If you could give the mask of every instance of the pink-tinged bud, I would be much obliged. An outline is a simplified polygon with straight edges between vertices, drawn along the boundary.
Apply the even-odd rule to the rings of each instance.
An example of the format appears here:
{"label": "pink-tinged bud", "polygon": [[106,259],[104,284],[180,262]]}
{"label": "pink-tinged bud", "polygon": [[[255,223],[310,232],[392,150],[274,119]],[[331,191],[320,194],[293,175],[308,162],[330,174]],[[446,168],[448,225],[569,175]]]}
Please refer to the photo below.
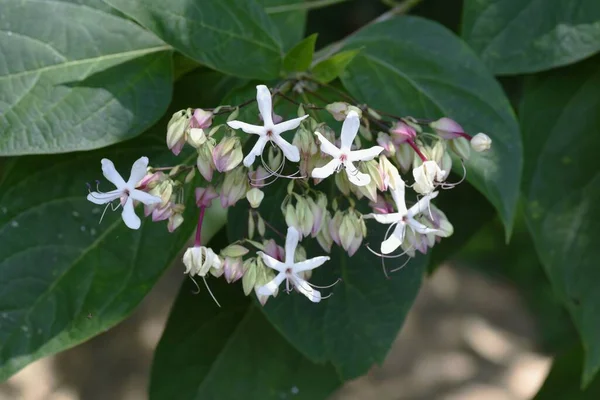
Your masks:
{"label": "pink-tinged bud", "polygon": [[332,239],[337,245],[341,245],[341,240],[339,232],[343,219],[343,214],[341,211],[337,211],[334,215],[334,216],[329,222],[329,232]]}
{"label": "pink-tinged bud", "polygon": [[387,201],[384,196],[380,195],[378,195],[377,200],[376,202],[370,202],[369,204],[375,213],[380,214],[386,214],[395,212],[393,203]]}
{"label": "pink-tinged bud", "polygon": [[149,190],[154,188],[159,183],[168,178],[162,171],[158,171],[153,173],[147,173],[138,184],[136,188],[140,190]]}
{"label": "pink-tinged bud", "polygon": [[168,219],[169,218],[173,215],[172,204],[173,203],[171,203],[159,208],[155,208],[152,212],[152,222],[156,222]]}
{"label": "pink-tinged bud", "polygon": [[264,186],[265,184],[266,179],[271,176],[266,170],[266,169],[261,166],[259,166],[256,170],[248,172],[248,176],[249,180],[252,187],[260,188]]}
{"label": "pink-tinged bud", "polygon": [[285,249],[281,246],[277,245],[277,243],[272,239],[270,239],[263,242],[264,250],[265,254],[266,254],[274,258],[279,261],[283,261],[285,257],[284,250]]}
{"label": "pink-tinged bud", "polygon": [[244,273],[243,263],[243,259],[240,257],[225,257],[223,264],[224,275],[227,282],[231,283],[235,282],[243,277]]}
{"label": "pink-tinged bud", "polygon": [[235,204],[240,199],[244,198],[249,188],[247,174],[244,167],[240,166],[226,174],[221,190],[220,199],[222,207],[226,208]]}
{"label": "pink-tinged bud", "polygon": [[491,148],[492,142],[491,138],[487,135],[483,133],[478,133],[478,134],[474,136],[471,140],[471,147],[474,151],[479,152],[487,151]]}
{"label": "pink-tinged bud", "polygon": [[199,187],[195,189],[196,203],[198,207],[203,207],[207,208],[211,206],[213,200],[219,197],[216,191],[211,185],[205,188]]}
{"label": "pink-tinged bud", "polygon": [[313,216],[313,223],[311,231],[311,237],[316,237],[320,230],[325,220],[325,215],[327,204],[327,197],[321,193],[318,197],[316,201],[311,198],[308,198],[308,203]]}
{"label": "pink-tinged bud", "polygon": [[187,135],[187,131],[189,130],[191,114],[191,109],[181,110],[173,114],[167,126],[167,135],[166,140],[168,148],[176,155],[180,153],[186,141]]}
{"label": "pink-tinged bud", "polygon": [[336,102],[326,105],[326,109],[333,117],[336,121],[343,121],[346,117],[348,110],[349,104],[344,102]]}
{"label": "pink-tinged bud", "polygon": [[243,158],[242,150],[239,138],[234,136],[230,136],[223,139],[214,149],[212,153],[213,161],[216,169],[220,172],[226,172],[232,170],[240,164]]}
{"label": "pink-tinged bud", "polygon": [[183,216],[181,214],[177,213],[178,214],[174,214],[169,217],[168,226],[168,231],[171,233],[175,231],[182,224],[184,220]]}
{"label": "pink-tinged bud", "polygon": [[389,131],[392,136],[392,139],[395,144],[401,144],[409,140],[414,140],[416,136],[416,132],[414,128],[410,127],[408,124],[399,121]]}
{"label": "pink-tinged bud", "polygon": [[387,156],[393,156],[396,152],[396,148],[393,142],[391,137],[387,134],[382,132],[379,132],[377,140],[377,142],[380,146],[384,148],[384,150],[383,154]]}
{"label": "pink-tinged bud", "polygon": [[203,175],[204,179],[210,182],[212,179],[214,171],[214,164],[212,154],[214,147],[210,141],[208,141],[198,149],[197,166],[199,172]]}
{"label": "pink-tinged bud", "polygon": [[402,143],[397,148],[396,157],[396,161],[397,161],[401,171],[404,173],[408,172],[410,170],[414,160],[415,160],[415,153],[408,143]]}
{"label": "pink-tinged bud", "polygon": [[321,228],[318,232],[316,236],[317,241],[324,251],[330,253],[333,242],[329,229],[329,224],[331,220],[331,216],[329,212],[326,212],[324,215],[323,222]]}
{"label": "pink-tinged bud", "polygon": [[465,134],[464,130],[458,123],[453,120],[445,117],[433,122],[429,126],[442,138],[447,140],[452,139],[463,136]]}
{"label": "pink-tinged bud", "polygon": [[192,117],[190,121],[190,127],[193,128],[205,129],[210,127],[212,123],[213,113],[209,111],[206,111],[202,109],[198,108],[193,111]]}

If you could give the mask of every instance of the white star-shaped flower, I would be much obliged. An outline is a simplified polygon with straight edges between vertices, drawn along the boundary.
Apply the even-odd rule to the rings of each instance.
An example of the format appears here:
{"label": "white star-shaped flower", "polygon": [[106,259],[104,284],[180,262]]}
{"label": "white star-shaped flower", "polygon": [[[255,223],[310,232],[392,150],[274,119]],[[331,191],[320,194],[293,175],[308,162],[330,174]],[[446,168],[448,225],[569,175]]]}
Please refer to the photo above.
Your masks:
{"label": "white star-shaped flower", "polygon": [[268,296],[273,295],[277,290],[281,283],[286,279],[286,287],[289,292],[290,285],[304,295],[311,301],[316,303],[321,300],[321,296],[320,292],[314,289],[299,273],[317,268],[331,258],[325,256],[321,256],[296,263],[294,261],[294,257],[299,238],[299,232],[293,227],[289,227],[287,232],[285,248],[285,262],[281,262],[274,258],[262,252],[257,252],[267,266],[279,272],[275,278],[265,285],[259,288],[257,292],[259,295]]}
{"label": "white star-shaped flower", "polygon": [[313,169],[311,173],[312,177],[322,179],[331,175],[342,167],[344,168],[350,181],[357,186],[364,186],[369,184],[371,180],[370,176],[359,171],[353,163],[357,161],[367,161],[371,160],[380,154],[385,149],[380,146],[375,146],[368,149],[351,151],[351,147],[358,132],[360,124],[360,120],[358,114],[354,111],[350,111],[343,123],[341,134],[341,147],[338,148],[330,142],[319,132],[315,132],[321,143],[320,148],[322,152],[332,156],[332,160],[322,167]]}
{"label": "white star-shaped flower", "polygon": [[148,163],[148,157],[142,157],[135,161],[131,169],[129,180],[126,183],[114,166],[113,162],[108,159],[102,159],[101,162],[103,174],[109,181],[115,185],[117,189],[109,192],[90,192],[86,199],[95,204],[107,204],[119,198],[123,207],[122,218],[128,228],[134,229],[138,229],[141,224],[140,218],[135,214],[133,200],[137,200],[144,204],[149,205],[161,203],[161,198],[156,196],[151,195],[143,191],[135,189],[136,185],[142,180],[146,174]]}
{"label": "white star-shaped flower", "polygon": [[398,211],[394,213],[382,214],[368,214],[363,217],[368,218],[373,218],[380,223],[396,225],[392,234],[385,240],[381,244],[381,254],[387,254],[392,253],[401,245],[404,240],[407,228],[411,228],[414,231],[421,234],[435,233],[439,230],[429,228],[413,218],[418,214],[428,210],[430,201],[437,196],[438,192],[431,193],[425,196],[409,209],[407,209],[405,201],[405,183],[397,173],[393,178],[395,184],[390,186],[390,190]]}
{"label": "white star-shaped flower", "polygon": [[247,123],[235,120],[226,123],[233,129],[241,129],[246,133],[259,135],[259,139],[251,150],[243,160],[243,164],[247,167],[251,166],[254,162],[256,157],[261,155],[267,142],[271,141],[277,145],[282,151],[285,157],[292,162],[298,162],[300,159],[299,149],[288,142],[279,135],[282,133],[297,128],[300,124],[308,115],[275,124],[273,120],[272,98],[269,89],[264,85],[257,85],[257,100],[259,111],[263,121],[263,126],[252,125]]}

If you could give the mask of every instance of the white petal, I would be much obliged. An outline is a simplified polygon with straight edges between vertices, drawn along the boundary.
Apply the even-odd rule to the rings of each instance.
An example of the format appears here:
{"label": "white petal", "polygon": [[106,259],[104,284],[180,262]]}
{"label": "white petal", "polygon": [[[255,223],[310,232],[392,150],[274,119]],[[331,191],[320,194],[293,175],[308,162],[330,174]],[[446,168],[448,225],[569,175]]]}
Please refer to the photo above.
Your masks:
{"label": "white petal", "polygon": [[390,224],[399,222],[402,218],[400,213],[396,213],[380,214],[371,213],[363,216],[367,219],[371,218],[375,219],[378,222],[384,224]]}
{"label": "white petal", "polygon": [[424,196],[414,205],[407,211],[407,217],[411,218],[418,214],[429,210],[429,205],[431,200],[438,196],[438,192],[433,192]]}
{"label": "white petal", "polygon": [[351,161],[367,161],[371,160],[380,154],[384,149],[383,147],[379,146],[375,146],[367,149],[352,151],[349,153],[348,158]]}
{"label": "white petal", "polygon": [[262,258],[262,259],[266,266],[270,268],[280,272],[284,272],[287,266],[283,263],[263,252],[260,251],[256,253]]}
{"label": "white petal", "polygon": [[292,268],[294,274],[295,273],[314,269],[320,266],[330,259],[329,257],[325,256],[320,256],[300,262],[294,264]]}
{"label": "white petal", "polygon": [[268,140],[265,136],[260,136],[253,148],[252,149],[246,156],[243,161],[244,166],[249,167],[254,163],[256,157],[261,155]]}
{"label": "white petal", "polygon": [[341,133],[341,149],[345,150],[349,150],[351,147],[358,132],[360,124],[360,119],[358,115],[355,111],[350,111],[347,116],[343,123]]}
{"label": "white petal", "polygon": [[266,134],[266,130],[263,126],[259,126],[250,124],[240,121],[234,120],[235,121],[231,121],[227,122],[227,125],[233,129],[242,129],[245,133],[254,134],[264,135]]}
{"label": "white petal", "polygon": [[397,208],[398,213],[402,215],[407,215],[407,209],[405,201],[405,184],[403,180],[398,176],[395,179],[395,189],[390,189],[392,196]]}
{"label": "white petal", "polygon": [[347,175],[350,182],[357,186],[364,186],[368,185],[371,181],[370,175],[362,173],[356,168],[352,162],[346,161],[344,164]]}
{"label": "white petal", "polygon": [[320,145],[320,150],[324,153],[332,156],[335,158],[339,157],[340,153],[341,153],[340,149],[339,149],[325,138],[322,134],[318,132],[314,132],[315,134],[318,138],[321,144]]}
{"label": "white petal", "polygon": [[133,229],[139,229],[141,222],[139,217],[135,213],[133,203],[133,199],[130,197],[128,197],[123,207],[122,218],[128,228]]}
{"label": "white petal", "polygon": [[257,85],[257,100],[259,111],[261,115],[264,122],[265,127],[273,127],[272,112],[272,97],[270,92],[268,88],[264,85]]}
{"label": "white petal", "polygon": [[282,151],[285,157],[289,160],[293,162],[297,162],[300,160],[300,156],[299,149],[295,146],[291,144],[284,139],[278,135],[273,135],[271,139]]}
{"label": "white petal", "polygon": [[275,278],[263,286],[259,287],[257,290],[257,294],[264,296],[271,296],[276,292],[286,276],[284,272],[280,272]]}
{"label": "white petal", "polygon": [[436,233],[440,231],[437,229],[430,228],[423,224],[411,218],[408,219],[408,224],[418,233],[423,234],[432,233]]}
{"label": "white petal", "polygon": [[299,232],[293,227],[289,227],[287,233],[286,237],[285,250],[285,264],[290,265],[294,264],[294,257],[296,249],[299,239]]}
{"label": "white petal", "polygon": [[402,243],[404,238],[405,226],[402,224],[398,224],[395,229],[391,236],[386,240],[381,243],[381,254],[389,254],[395,251],[399,247],[400,247]]}
{"label": "white petal", "polygon": [[139,181],[140,182],[146,174],[149,161],[147,157],[142,157],[136,160],[132,166],[130,176],[127,185],[131,187],[135,187]]}
{"label": "white petal", "polygon": [[114,184],[118,188],[124,188],[126,184],[122,177],[116,170],[113,162],[108,159],[102,159],[101,161],[102,169],[103,173],[107,180]]}
{"label": "white petal", "polygon": [[297,290],[308,298],[312,302],[316,303],[320,302],[321,298],[320,292],[311,287],[308,282],[294,274],[292,283]]}
{"label": "white petal", "polygon": [[338,158],[334,158],[323,167],[314,168],[311,173],[312,178],[323,179],[331,175],[336,171],[340,164],[340,160]]}
{"label": "white petal", "polygon": [[298,127],[302,121],[308,117],[308,113],[307,115],[297,118],[282,122],[274,126],[273,131],[274,134],[280,134],[287,131],[292,130]]}
{"label": "white petal", "polygon": [[117,199],[123,194],[122,190],[117,189],[109,192],[104,193],[94,192],[90,192],[87,196],[87,200],[95,204],[101,205],[108,203]]}
{"label": "white petal", "polygon": [[130,192],[130,198],[141,202],[146,205],[150,205],[162,203],[162,199],[160,197],[154,196],[140,190],[135,189],[131,191]]}

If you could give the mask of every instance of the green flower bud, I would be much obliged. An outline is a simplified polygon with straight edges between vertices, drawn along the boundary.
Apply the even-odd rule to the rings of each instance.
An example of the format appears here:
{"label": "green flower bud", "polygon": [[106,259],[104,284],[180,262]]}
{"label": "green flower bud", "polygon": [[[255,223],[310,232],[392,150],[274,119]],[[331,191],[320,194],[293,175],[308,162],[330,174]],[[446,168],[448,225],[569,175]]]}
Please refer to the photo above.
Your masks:
{"label": "green flower bud", "polygon": [[470,156],[471,146],[470,148],[470,143],[465,137],[459,137],[448,141],[449,148],[463,160],[468,160]]}

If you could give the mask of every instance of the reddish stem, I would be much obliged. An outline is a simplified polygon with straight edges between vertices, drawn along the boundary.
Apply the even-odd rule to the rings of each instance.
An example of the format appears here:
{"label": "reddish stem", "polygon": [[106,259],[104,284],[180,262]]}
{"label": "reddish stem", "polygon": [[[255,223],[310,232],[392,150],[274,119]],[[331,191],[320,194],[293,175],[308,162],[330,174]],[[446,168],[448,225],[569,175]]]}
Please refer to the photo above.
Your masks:
{"label": "reddish stem", "polygon": [[196,233],[195,240],[195,244],[194,242],[195,247],[200,247],[201,245],[201,229],[205,211],[206,207],[204,206],[200,206],[199,209],[199,215]]}
{"label": "reddish stem", "polygon": [[427,161],[427,159],[420,150],[413,140],[410,139],[406,141],[417,154],[423,162]]}

